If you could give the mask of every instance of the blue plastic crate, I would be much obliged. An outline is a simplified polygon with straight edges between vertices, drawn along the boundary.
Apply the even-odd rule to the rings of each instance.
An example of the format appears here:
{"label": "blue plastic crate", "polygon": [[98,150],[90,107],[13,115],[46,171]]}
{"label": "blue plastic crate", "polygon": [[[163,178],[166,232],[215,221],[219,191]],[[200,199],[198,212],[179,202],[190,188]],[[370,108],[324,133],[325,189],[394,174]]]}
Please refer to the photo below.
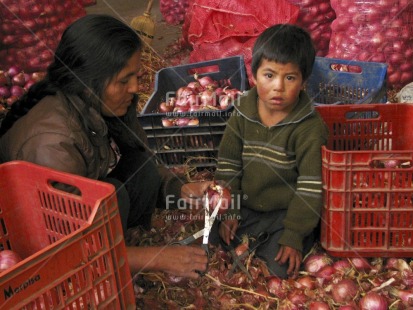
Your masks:
{"label": "blue plastic crate", "polygon": [[387,100],[387,89],[386,85],[387,73],[387,64],[374,62],[365,62],[322,57],[316,57],[312,73],[307,82],[306,89],[307,93],[313,100],[316,105],[327,104],[350,104],[373,103],[385,103]]}
{"label": "blue plastic crate", "polygon": [[[164,101],[179,88],[194,80],[194,73],[198,73],[199,77],[208,76],[219,82],[244,91],[248,89],[248,82],[243,56],[235,56],[225,58],[165,68],[158,71],[155,78],[155,90],[138,116],[139,121],[147,135],[150,147],[155,154],[158,163],[170,167],[182,165],[190,158],[199,158],[198,165],[202,167],[216,167],[216,159],[220,142],[228,119],[232,115],[233,107],[223,110],[200,110],[195,112],[163,113],[158,112],[159,104]],[[198,118],[200,124],[196,126],[182,126],[164,127],[161,121],[165,118],[181,118],[184,117]]]}

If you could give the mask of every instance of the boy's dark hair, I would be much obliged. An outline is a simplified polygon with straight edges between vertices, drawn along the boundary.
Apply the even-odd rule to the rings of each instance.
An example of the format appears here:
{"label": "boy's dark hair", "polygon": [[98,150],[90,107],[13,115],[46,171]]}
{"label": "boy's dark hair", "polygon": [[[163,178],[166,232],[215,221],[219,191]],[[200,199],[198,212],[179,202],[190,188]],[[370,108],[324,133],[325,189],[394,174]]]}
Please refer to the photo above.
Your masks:
{"label": "boy's dark hair", "polygon": [[297,26],[290,24],[276,24],[263,31],[257,39],[254,45],[253,49],[251,69],[254,76],[256,78],[257,71],[263,59],[278,62],[284,64],[289,63],[293,63],[298,65],[302,74],[303,81],[307,80],[311,73],[314,64],[316,52],[311,38],[308,32]]}

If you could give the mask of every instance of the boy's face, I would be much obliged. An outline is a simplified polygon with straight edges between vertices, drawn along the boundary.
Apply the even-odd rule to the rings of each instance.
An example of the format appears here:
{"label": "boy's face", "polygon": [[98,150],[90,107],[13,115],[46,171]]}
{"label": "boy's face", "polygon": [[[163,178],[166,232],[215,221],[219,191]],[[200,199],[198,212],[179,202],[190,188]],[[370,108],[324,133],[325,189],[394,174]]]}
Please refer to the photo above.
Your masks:
{"label": "boy's face", "polygon": [[299,94],[304,85],[301,72],[297,64],[290,63],[284,64],[263,59],[257,71],[256,77],[253,77],[253,80],[256,85],[258,94],[258,102],[259,110],[263,110],[266,114],[280,113],[287,114],[292,110],[298,99]]}

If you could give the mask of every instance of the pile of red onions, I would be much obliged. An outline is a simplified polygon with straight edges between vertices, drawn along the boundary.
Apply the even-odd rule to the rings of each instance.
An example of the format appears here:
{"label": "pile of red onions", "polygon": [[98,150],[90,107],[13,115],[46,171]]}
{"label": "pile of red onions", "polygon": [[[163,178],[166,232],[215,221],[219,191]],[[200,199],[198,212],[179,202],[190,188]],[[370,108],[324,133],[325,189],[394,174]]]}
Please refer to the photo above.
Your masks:
{"label": "pile of red onions", "polygon": [[210,109],[219,110],[225,110],[231,106],[242,93],[241,91],[235,88],[231,88],[230,86],[223,86],[217,81],[208,76],[199,77],[199,76],[195,74],[195,80],[180,88],[173,94],[168,93],[169,99],[159,104],[159,113],[180,112],[193,112]]}
{"label": "pile of red onions", "polygon": [[375,1],[365,0],[331,0],[331,5],[336,13],[337,17],[331,24],[332,32],[329,49],[328,57],[340,58],[352,60],[382,62],[388,64],[388,86],[398,89],[413,81],[413,42],[411,38],[413,34],[413,22],[411,18],[413,14],[413,4],[407,0],[379,0]]}
{"label": "pile of red onions", "polygon": [[[297,310],[307,309],[312,310],[360,310],[364,309],[373,310],[395,309],[404,310],[413,309],[413,260],[409,258],[396,258],[332,257],[316,245],[304,259],[300,273],[295,277],[282,279],[270,273],[265,263],[256,256],[251,254],[241,261],[251,275],[251,279],[239,268],[230,274],[234,261],[230,254],[220,246],[211,248],[206,275],[195,280],[189,280],[183,285],[176,283],[176,279],[163,279],[161,274],[155,277],[151,274],[138,274],[139,279],[146,279],[146,283],[135,284],[137,300],[145,308],[156,307],[160,308],[232,309],[250,308],[260,309]],[[203,226],[203,220],[195,219],[192,215],[199,214],[199,210],[192,209],[187,211],[169,210],[166,217],[164,210],[157,216],[161,221],[157,229],[144,236],[140,235],[136,236],[136,243],[131,240],[131,244],[146,244],[156,242],[164,244],[173,240],[184,231],[183,238],[192,234]],[[249,241],[253,242],[253,236],[242,235],[241,248],[234,248],[241,253],[245,251]],[[174,295],[178,290],[180,295]]]}
{"label": "pile of red onions", "polygon": [[0,70],[0,102],[4,103],[8,108],[18,99],[36,82],[40,80],[44,77],[45,73],[41,72],[26,73],[18,66],[12,66],[5,70]]}
{"label": "pile of red onions", "polygon": [[167,23],[172,25],[176,25],[180,24],[184,22],[185,16],[188,6],[189,5],[188,0],[161,0],[160,3],[160,11],[162,15],[166,22]]}
{"label": "pile of red onions", "polygon": [[0,67],[5,68],[16,65],[28,72],[44,71],[53,58],[53,53],[63,32],[70,23],[87,13],[79,0],[39,0],[35,1],[17,0],[0,0],[0,15],[1,19],[0,30]]}
{"label": "pile of red onions", "polygon": [[331,23],[336,17],[335,13],[330,4],[330,0],[287,0],[292,4],[298,6],[300,10],[297,19],[296,24],[307,30],[310,34],[314,42],[318,56],[324,56],[328,54],[330,37],[331,35]]}

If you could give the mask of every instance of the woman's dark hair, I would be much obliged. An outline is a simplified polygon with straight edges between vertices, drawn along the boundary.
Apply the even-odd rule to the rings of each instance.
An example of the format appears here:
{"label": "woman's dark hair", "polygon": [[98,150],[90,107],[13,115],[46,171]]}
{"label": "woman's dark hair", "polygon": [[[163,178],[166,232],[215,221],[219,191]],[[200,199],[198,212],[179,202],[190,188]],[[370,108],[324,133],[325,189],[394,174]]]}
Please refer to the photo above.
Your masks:
{"label": "woman's dark hair", "polygon": [[125,67],[131,56],[141,48],[142,44],[140,39],[136,32],[127,25],[113,17],[105,15],[90,14],[78,19],[65,30],[55,52],[54,61],[49,65],[45,79],[32,86],[26,95],[13,104],[2,123],[0,131],[0,136],[4,134],[13,124],[19,118],[24,115],[38,102],[47,95],[53,95],[60,91],[65,96],[79,96],[89,107],[91,106],[99,112],[101,111],[101,98],[108,82]]}
{"label": "woman's dark hair", "polygon": [[316,52],[310,35],[303,29],[297,26],[289,24],[278,24],[268,28],[262,32],[255,42],[253,49],[251,68],[254,78],[263,59],[278,62],[284,64],[289,63],[293,63],[298,65],[302,74],[303,81],[307,80],[312,71],[315,59]]}

